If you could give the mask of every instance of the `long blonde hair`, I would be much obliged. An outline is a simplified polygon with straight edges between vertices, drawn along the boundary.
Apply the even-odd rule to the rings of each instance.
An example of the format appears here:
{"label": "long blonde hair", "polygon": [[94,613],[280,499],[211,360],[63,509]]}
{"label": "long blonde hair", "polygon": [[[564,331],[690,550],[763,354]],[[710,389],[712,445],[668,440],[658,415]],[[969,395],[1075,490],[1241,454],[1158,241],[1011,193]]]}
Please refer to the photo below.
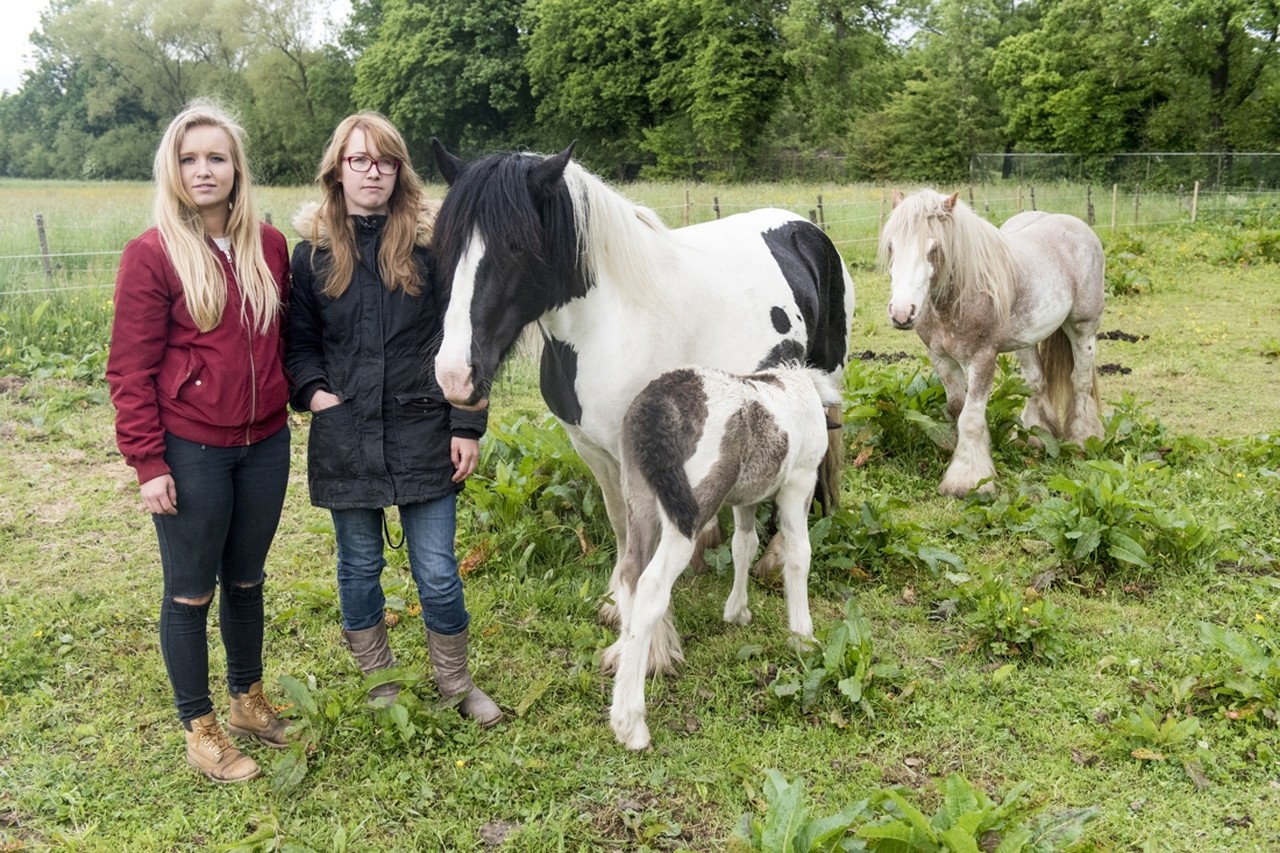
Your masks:
{"label": "long blonde hair", "polygon": [[302,235],[312,242],[312,259],[319,247],[330,251],[330,262],[326,271],[323,293],[330,298],[340,297],[349,285],[356,263],[354,229],[346,204],[342,182],[342,158],[352,132],[359,127],[382,156],[394,158],[401,163],[395,177],[395,185],[389,198],[387,220],[384,226],[377,260],[380,277],[388,290],[402,289],[411,295],[421,293],[421,275],[412,255],[417,238],[424,197],[423,184],[411,165],[407,146],[401,134],[389,120],[375,112],[367,111],[348,116],[335,128],[321,161],[316,180],[323,193],[323,199],[312,224],[311,233]]}
{"label": "long blonde hair", "polygon": [[241,319],[245,326],[266,333],[279,314],[281,303],[277,284],[264,257],[260,226],[251,198],[251,179],[243,142],[243,130],[220,105],[209,99],[196,99],[174,118],[164,133],[155,156],[153,171],[156,185],[153,216],[169,258],[183,286],[187,308],[198,328],[205,333],[220,324],[226,307],[228,288],[222,265],[209,241],[200,213],[181,177],[179,158],[186,132],[195,127],[208,126],[222,129],[228,137],[235,180],[228,202],[229,215],[225,233],[235,250],[234,268],[242,296]]}

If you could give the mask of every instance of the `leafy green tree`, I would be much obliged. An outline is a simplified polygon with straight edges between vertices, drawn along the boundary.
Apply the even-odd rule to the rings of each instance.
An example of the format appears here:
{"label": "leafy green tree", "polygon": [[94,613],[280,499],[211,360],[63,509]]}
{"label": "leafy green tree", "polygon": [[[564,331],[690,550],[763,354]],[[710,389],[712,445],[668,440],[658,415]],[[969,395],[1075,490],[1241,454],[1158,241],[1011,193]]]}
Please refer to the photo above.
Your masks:
{"label": "leafy green tree", "polygon": [[1274,150],[1280,129],[1280,3],[1268,0],[1152,0],[1152,20],[1163,65],[1167,72],[1167,98],[1156,104],[1148,121],[1147,139],[1160,150]]}
{"label": "leafy green tree", "polygon": [[789,124],[795,127],[794,144],[845,151],[858,119],[882,107],[890,93],[901,85],[901,74],[892,42],[893,29],[904,24],[909,11],[904,5],[877,1],[854,5],[834,0],[793,0],[780,18],[780,31],[784,39],[783,58],[787,68],[786,103]]}
{"label": "leafy green tree", "polygon": [[300,183],[311,180],[328,137],[336,123],[352,110],[350,93],[354,80],[353,63],[336,47],[315,47],[312,34],[319,30],[318,9],[311,0],[248,0],[245,24],[253,52],[243,74],[252,96],[244,120],[254,140],[250,150],[258,177],[266,181]]}
{"label": "leafy green tree", "polygon": [[1039,27],[1011,38],[998,47],[991,76],[1000,95],[1006,121],[1005,132],[1019,151],[1063,151],[1088,154],[1142,149],[1144,121],[1153,105],[1169,97],[1156,70],[1161,60],[1151,48],[1156,30],[1151,14],[1151,0],[1139,0],[1121,5],[1104,0],[1063,0],[1047,4]]}
{"label": "leafy green tree", "polygon": [[402,131],[420,168],[430,163],[429,139],[436,135],[452,148],[469,151],[507,145],[528,135],[534,112],[520,41],[525,3],[515,0],[384,0],[375,38],[356,62],[354,100],[358,107],[376,109],[387,115]]}
{"label": "leafy green tree", "polygon": [[663,53],[662,45],[674,46],[669,36],[672,22],[662,15],[666,3],[647,0],[621,4],[611,0],[543,0],[532,5],[532,26],[524,41],[532,96],[537,100],[538,137],[531,141],[547,150],[557,150],[577,138],[577,155],[594,168],[626,174],[626,165],[645,160],[644,131],[656,121],[650,89],[664,62],[677,58]]}
{"label": "leafy green tree", "polygon": [[999,4],[991,0],[940,0],[932,5],[911,49],[904,59],[911,70],[903,88],[893,94],[886,106],[868,119],[871,131],[857,154],[866,173],[878,177],[934,181],[954,181],[966,175],[972,153],[997,149],[1002,145],[1000,102],[990,77],[996,46],[1023,25],[1024,15],[1011,3]]}

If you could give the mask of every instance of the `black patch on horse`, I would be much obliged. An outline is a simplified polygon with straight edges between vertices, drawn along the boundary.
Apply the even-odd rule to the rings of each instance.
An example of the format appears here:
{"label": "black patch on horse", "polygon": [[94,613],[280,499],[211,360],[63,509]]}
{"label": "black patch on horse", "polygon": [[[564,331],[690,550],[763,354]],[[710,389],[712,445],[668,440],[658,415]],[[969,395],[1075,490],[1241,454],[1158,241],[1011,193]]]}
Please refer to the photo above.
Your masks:
{"label": "black patch on horse", "polygon": [[[807,221],[795,220],[762,233],[762,238],[770,250],[792,292],[805,324],[809,344],[807,353],[800,353],[798,357],[807,364],[829,372],[838,370],[845,359],[850,318],[845,316],[843,262],[837,249],[821,228]],[[768,367],[781,362],[767,359],[759,366]]]}
{"label": "black patch on horse", "polygon": [[578,355],[572,345],[558,340],[543,332],[544,343],[540,369],[540,390],[551,412],[564,423],[576,425],[582,421],[582,407],[575,388]]}
{"label": "black patch on horse", "polygon": [[775,330],[780,334],[787,334],[791,329],[791,321],[783,307],[776,306],[771,309],[770,315],[772,323]]}
{"label": "black patch on horse", "polygon": [[637,469],[660,503],[664,511],[684,536],[691,539],[699,524],[699,507],[684,469],[685,464],[695,451],[708,415],[706,391],[698,374],[688,368],[668,372],[650,382],[633,402],[624,421],[623,432],[624,455],[631,455]]}
{"label": "black patch on horse", "polygon": [[770,350],[757,366],[756,370],[762,370],[790,362],[803,362],[806,358],[803,343],[794,339],[789,338],[781,341]]}

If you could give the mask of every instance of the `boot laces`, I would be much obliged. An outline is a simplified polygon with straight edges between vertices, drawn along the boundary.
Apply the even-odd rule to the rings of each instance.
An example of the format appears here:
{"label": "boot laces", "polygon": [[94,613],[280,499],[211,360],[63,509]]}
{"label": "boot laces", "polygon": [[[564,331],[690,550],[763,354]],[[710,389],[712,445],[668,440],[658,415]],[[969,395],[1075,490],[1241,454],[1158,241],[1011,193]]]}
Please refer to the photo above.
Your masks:
{"label": "boot laces", "polygon": [[268,722],[275,717],[274,709],[263,693],[248,693],[243,696],[243,707],[247,713],[261,721]]}
{"label": "boot laces", "polygon": [[231,741],[218,723],[214,721],[211,725],[199,727],[199,734],[201,741],[215,751],[219,757],[232,746]]}

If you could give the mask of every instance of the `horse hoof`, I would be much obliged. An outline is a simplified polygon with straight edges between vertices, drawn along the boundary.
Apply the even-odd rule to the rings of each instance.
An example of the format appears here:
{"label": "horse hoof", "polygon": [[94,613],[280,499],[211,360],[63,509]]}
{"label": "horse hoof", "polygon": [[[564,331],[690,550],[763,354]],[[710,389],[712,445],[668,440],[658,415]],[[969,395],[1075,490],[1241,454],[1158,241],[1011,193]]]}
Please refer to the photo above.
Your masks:
{"label": "horse hoof", "polygon": [[610,719],[617,740],[626,748],[633,751],[640,751],[648,749],[651,744],[650,732],[646,722],[642,718],[631,725],[617,719]]}
{"label": "horse hoof", "polygon": [[752,620],[752,613],[747,607],[741,610],[733,613],[726,611],[724,614],[724,621],[727,623],[743,626],[749,625]]}

